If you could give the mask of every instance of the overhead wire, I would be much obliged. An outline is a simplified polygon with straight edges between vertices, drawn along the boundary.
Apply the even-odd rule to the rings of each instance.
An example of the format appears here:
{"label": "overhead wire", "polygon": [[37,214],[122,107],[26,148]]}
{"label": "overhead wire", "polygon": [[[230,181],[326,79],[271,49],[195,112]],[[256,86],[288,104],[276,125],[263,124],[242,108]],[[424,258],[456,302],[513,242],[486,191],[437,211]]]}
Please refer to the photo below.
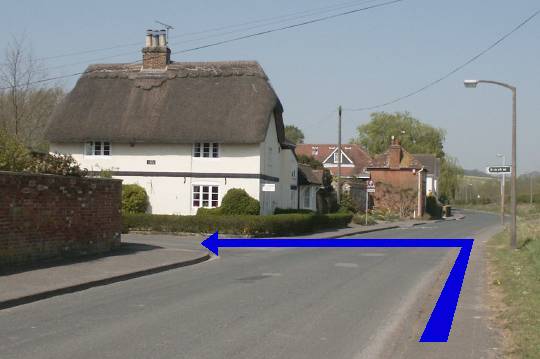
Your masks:
{"label": "overhead wire", "polygon": [[[252,38],[268,34],[287,30],[336,18],[377,8],[399,3],[406,0],[392,0],[373,5],[346,11],[309,20],[289,25],[240,36],[207,44],[172,52],[171,54],[180,54],[217,46],[250,38]],[[82,71],[69,74],[50,77],[25,84],[28,85],[38,84],[85,74],[92,72],[93,71]],[[141,62],[141,60],[129,62],[125,64],[136,64]],[[13,87],[2,87],[0,90],[5,90]]]}
{"label": "overhead wire", "polygon": [[521,22],[510,31],[506,33],[501,37],[484,49],[463,63],[452,69],[442,76],[411,92],[388,101],[369,106],[357,108],[344,108],[343,111],[352,111],[352,112],[373,110],[393,104],[414,96],[430,88],[443,81],[464,68],[500,44],[540,14],[540,10],[538,10]]}

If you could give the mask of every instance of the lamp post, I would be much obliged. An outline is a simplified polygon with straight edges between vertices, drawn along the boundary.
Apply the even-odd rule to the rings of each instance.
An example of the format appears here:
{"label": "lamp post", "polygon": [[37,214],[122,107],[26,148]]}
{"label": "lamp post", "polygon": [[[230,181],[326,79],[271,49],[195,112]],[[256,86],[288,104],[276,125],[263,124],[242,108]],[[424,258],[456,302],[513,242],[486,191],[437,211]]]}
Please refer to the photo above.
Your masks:
{"label": "lamp post", "polygon": [[[501,177],[501,224],[504,225],[504,216],[505,196],[505,174],[503,173]],[[501,154],[497,154],[497,157],[502,158],[502,165],[505,166],[506,162],[505,155]]]}
{"label": "lamp post", "polygon": [[488,80],[465,80],[464,83],[465,87],[470,88],[476,88],[479,83],[486,83],[501,86],[511,90],[512,94],[512,152],[511,175],[511,218],[511,233],[510,240],[511,248],[514,249],[517,247],[517,242],[516,213],[517,209],[516,196],[516,133],[517,111],[516,101],[517,93],[516,87],[501,82]]}

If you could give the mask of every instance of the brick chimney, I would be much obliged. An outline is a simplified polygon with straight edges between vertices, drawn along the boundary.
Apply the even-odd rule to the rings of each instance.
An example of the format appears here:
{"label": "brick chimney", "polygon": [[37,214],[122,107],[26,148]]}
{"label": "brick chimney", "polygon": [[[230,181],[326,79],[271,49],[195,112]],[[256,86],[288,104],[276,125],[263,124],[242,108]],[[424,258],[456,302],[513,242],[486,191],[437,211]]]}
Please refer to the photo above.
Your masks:
{"label": "brick chimney", "polygon": [[170,58],[171,50],[167,47],[166,30],[147,30],[145,46],[142,50],[143,56],[143,69],[165,69],[170,62]]}
{"label": "brick chimney", "polygon": [[394,138],[394,136],[392,136],[392,141],[389,150],[388,161],[389,159],[389,167],[392,169],[399,169],[402,156],[402,148],[399,140]]}

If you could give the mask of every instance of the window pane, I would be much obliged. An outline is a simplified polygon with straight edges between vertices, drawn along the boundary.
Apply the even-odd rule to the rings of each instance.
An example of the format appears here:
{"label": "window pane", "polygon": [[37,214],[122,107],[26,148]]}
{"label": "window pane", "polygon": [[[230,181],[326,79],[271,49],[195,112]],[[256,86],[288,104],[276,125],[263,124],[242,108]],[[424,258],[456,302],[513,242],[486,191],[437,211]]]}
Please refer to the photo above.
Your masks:
{"label": "window pane", "polygon": [[203,143],[203,157],[210,157],[210,143]]}
{"label": "window pane", "polygon": [[198,193],[194,193],[193,195],[193,199],[195,200],[199,200],[200,198],[200,194]]}
{"label": "window pane", "polygon": [[193,207],[199,207],[200,203],[198,200],[194,200],[193,203]]}
{"label": "window pane", "polygon": [[208,200],[209,198],[209,194],[207,193],[203,193],[203,197],[202,195],[203,200]]}
{"label": "window pane", "polygon": [[213,201],[217,201],[218,199],[218,194],[214,194],[216,193],[212,194],[212,199]]}
{"label": "window pane", "polygon": [[212,201],[212,207],[218,207],[218,201]]}
{"label": "window pane", "polygon": [[212,193],[216,193],[217,195],[218,191],[218,187],[216,186],[212,186]]}
{"label": "window pane", "polygon": [[100,155],[102,154],[101,149],[101,142],[97,141],[98,142],[94,142],[94,154],[96,155]]}
{"label": "window pane", "polygon": [[200,150],[201,152],[201,147],[200,145],[202,144],[198,143],[195,143],[194,146],[194,157],[200,157],[201,155]]}
{"label": "window pane", "polygon": [[204,207],[208,207],[209,206],[209,202],[206,200],[207,201],[203,200],[202,202],[202,206]]}
{"label": "window pane", "polygon": [[217,158],[219,154],[219,147],[218,143],[213,143],[212,152],[212,157]]}
{"label": "window pane", "polygon": [[209,186],[203,186],[202,189],[203,189],[203,193],[208,193],[209,191]]}
{"label": "window pane", "polygon": [[194,186],[194,192],[200,192],[200,186]]}
{"label": "window pane", "polygon": [[93,142],[87,142],[85,145],[85,154],[88,155],[93,155]]}

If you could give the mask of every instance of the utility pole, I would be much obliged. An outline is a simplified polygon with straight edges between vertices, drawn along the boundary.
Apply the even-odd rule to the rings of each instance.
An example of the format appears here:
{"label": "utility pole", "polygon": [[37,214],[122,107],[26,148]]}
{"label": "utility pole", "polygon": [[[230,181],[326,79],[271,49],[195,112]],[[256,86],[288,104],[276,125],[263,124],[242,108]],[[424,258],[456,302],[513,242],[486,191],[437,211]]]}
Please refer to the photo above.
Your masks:
{"label": "utility pole", "polygon": [[338,138],[337,155],[338,159],[337,168],[337,172],[338,178],[337,183],[338,187],[337,192],[337,198],[338,206],[341,202],[341,149],[341,126],[342,112],[342,108],[340,104],[338,107]]}

